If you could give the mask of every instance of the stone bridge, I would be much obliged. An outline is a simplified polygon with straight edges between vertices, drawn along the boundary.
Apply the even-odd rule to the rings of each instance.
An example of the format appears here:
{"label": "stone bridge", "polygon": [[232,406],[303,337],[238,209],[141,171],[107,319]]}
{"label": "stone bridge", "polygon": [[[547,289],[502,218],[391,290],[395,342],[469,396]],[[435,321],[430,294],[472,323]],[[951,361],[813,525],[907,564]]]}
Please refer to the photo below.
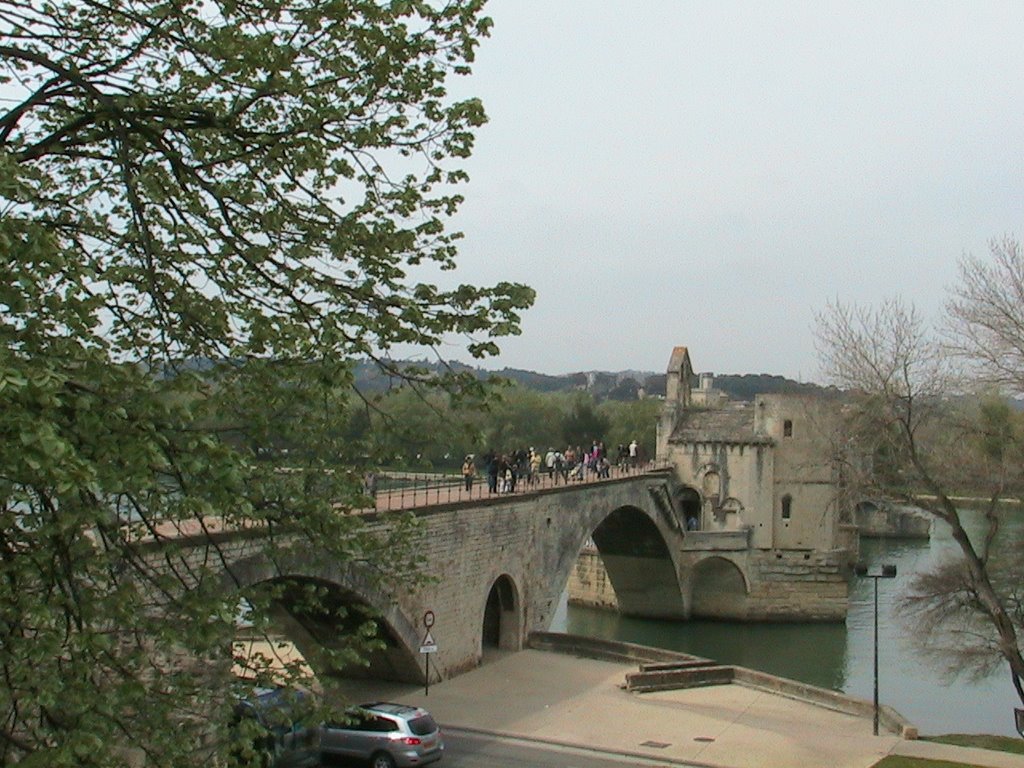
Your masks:
{"label": "stone bridge", "polygon": [[[417,652],[427,630],[422,619],[429,609],[437,619],[430,631],[439,649],[431,657],[432,679],[444,679],[480,665],[486,647],[520,650],[530,632],[548,630],[585,544],[592,542],[622,614],[651,618],[685,619],[697,614],[736,618],[839,618],[845,616],[846,584],[837,558],[827,554],[753,552],[744,533],[684,532],[677,500],[679,489],[672,469],[590,483],[568,485],[519,494],[430,505],[413,511],[420,520],[415,540],[430,580],[416,587],[400,584],[381,586],[362,565],[328,562],[307,551],[272,565],[251,531],[221,535],[218,552],[229,561],[236,587],[242,587],[281,577],[322,584],[346,604],[371,608],[389,646],[372,659],[367,675],[384,679],[423,681],[422,656]],[[287,633],[308,659],[315,656],[317,643],[329,641],[329,632],[317,632],[286,616]],[[368,516],[370,528],[388,525],[386,515]]]}

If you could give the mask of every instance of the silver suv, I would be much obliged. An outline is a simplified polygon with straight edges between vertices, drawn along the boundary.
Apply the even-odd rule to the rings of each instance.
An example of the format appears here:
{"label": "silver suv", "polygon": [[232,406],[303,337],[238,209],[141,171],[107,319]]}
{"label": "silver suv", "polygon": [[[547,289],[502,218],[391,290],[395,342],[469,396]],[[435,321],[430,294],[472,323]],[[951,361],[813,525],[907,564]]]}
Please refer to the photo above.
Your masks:
{"label": "silver suv", "polygon": [[249,764],[273,768],[314,768],[319,764],[320,754],[319,744],[320,728],[302,726],[302,721],[310,716],[314,708],[312,698],[305,692],[283,688],[256,688],[245,698],[237,701],[232,722],[235,729],[235,742],[232,746],[233,762],[240,765]]}
{"label": "silver suv", "polygon": [[346,722],[326,723],[321,727],[320,748],[323,755],[335,755],[369,760],[372,768],[408,768],[425,765],[441,759],[444,747],[439,727],[426,710],[416,707],[393,703],[371,703],[352,708],[347,711]]}

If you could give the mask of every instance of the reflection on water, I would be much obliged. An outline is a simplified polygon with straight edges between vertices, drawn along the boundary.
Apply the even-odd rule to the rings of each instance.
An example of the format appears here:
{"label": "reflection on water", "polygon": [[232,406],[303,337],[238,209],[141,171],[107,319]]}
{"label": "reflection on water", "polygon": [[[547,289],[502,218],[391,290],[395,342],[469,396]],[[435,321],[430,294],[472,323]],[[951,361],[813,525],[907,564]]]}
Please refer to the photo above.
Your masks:
{"label": "reflection on water", "polygon": [[[766,624],[694,620],[690,621],[648,620],[621,617],[613,613],[589,608],[569,606],[564,632],[626,641],[684,652],[713,659],[720,662],[753,668],[827,688],[842,689],[845,669],[844,658],[847,632],[843,624],[814,625],[809,632],[807,625],[778,623]],[[815,658],[817,663],[807,664],[809,658]]]}
{"label": "reflection on water", "polygon": [[[630,619],[608,612],[572,606],[557,613],[553,630],[633,642],[685,652],[760,670],[847,693],[868,700],[873,694],[872,658],[873,648],[873,579],[855,579],[851,582],[849,611],[846,624],[753,624],[694,620],[685,622]],[[949,679],[941,669],[919,655],[912,644],[915,628],[895,614],[893,603],[915,573],[925,569],[939,558],[957,554],[947,528],[937,525],[930,541],[864,540],[861,544],[861,558],[870,564],[895,563],[898,577],[879,581],[879,676],[881,701],[893,707],[927,734],[960,732],[1014,735],[1013,708],[1019,705],[1005,664],[983,680]],[[1004,530],[1010,540],[1024,534],[1022,514],[1016,513]],[[967,513],[975,525],[981,521]]]}

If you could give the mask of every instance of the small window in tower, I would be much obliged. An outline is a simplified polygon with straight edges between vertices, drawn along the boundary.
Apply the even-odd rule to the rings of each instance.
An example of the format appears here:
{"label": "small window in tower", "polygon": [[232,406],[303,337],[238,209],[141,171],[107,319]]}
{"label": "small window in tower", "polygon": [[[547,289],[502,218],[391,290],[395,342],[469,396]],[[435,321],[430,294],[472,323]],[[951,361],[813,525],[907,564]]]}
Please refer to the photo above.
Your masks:
{"label": "small window in tower", "polygon": [[791,518],[792,496],[788,495],[783,496],[781,500],[782,508],[782,519],[787,521]]}
{"label": "small window in tower", "polygon": [[783,425],[784,437],[791,437],[793,430],[793,425],[792,420],[786,419]]}

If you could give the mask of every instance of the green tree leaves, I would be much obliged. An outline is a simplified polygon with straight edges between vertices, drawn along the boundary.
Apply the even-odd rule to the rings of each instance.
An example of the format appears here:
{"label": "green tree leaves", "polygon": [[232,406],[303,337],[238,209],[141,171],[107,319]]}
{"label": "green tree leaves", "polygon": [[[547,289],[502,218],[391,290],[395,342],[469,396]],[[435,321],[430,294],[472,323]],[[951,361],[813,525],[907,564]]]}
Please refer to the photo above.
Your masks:
{"label": "green tree leaves", "polygon": [[[416,579],[408,518],[397,519],[388,531],[369,532],[351,511],[360,508],[364,445],[353,439],[350,360],[367,358],[424,386],[477,392],[474,381],[399,371],[386,359],[396,345],[432,346],[458,338],[475,356],[495,355],[500,338],[519,332],[519,315],[534,299],[523,284],[443,287],[422,280],[418,264],[453,269],[459,235],[447,229],[476,130],[486,119],[479,101],[448,98],[446,79],[468,70],[480,37],[489,27],[478,0],[445,3],[372,0],[60,1],[34,5],[0,1],[0,74],[7,98],[0,122],[0,635],[0,762],[56,766],[117,765],[126,746],[141,746],[152,766],[211,762],[228,750],[217,738],[238,687],[228,675],[239,595],[250,598],[256,632],[270,629],[285,600],[306,592],[288,563],[371,563],[378,579]],[[326,661],[360,658],[375,642],[361,627],[339,632]],[[224,543],[243,534],[266,569],[260,582],[245,577]]]}
{"label": "green tree leaves", "polygon": [[[3,51],[8,70],[18,70],[24,100],[0,119],[6,188],[19,190],[7,215],[9,231],[39,226],[52,239],[59,262],[44,275],[69,309],[99,297],[90,310],[95,323],[112,314],[103,337],[127,356],[223,356],[227,354],[291,354],[300,343],[329,344],[339,353],[360,354],[402,343],[436,343],[448,332],[496,336],[517,332],[518,312],[532,301],[530,289],[507,283],[485,290],[462,285],[453,292],[408,281],[407,266],[425,262],[453,266],[457,235],[445,232],[442,217],[454,211],[460,199],[451,186],[463,175],[445,161],[467,156],[484,114],[478,100],[446,103],[444,82],[456,62],[472,60],[480,2],[433,8],[428,4],[331,3],[247,1],[215,6],[91,4],[49,17],[23,9],[9,12],[26,29],[56,29],[65,41],[51,49],[48,36],[17,35]],[[481,354],[495,349],[477,341]]]}

